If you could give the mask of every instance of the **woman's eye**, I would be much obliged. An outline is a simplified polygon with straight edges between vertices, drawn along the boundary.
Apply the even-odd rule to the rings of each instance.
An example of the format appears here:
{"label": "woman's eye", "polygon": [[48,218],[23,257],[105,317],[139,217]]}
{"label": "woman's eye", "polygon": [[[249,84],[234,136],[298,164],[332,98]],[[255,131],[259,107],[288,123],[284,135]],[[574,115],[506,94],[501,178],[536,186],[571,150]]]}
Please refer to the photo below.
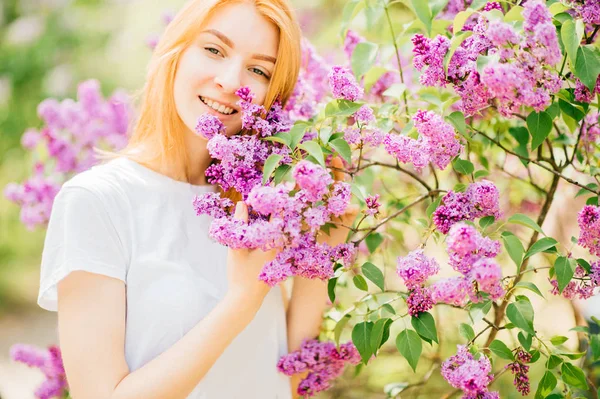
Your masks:
{"label": "woman's eye", "polygon": [[251,68],[250,70],[255,73],[259,75],[266,77],[264,78],[269,78],[269,77],[266,73],[261,70],[257,68]]}
{"label": "woman's eye", "polygon": [[219,50],[216,49],[211,47],[207,47],[204,49],[216,55],[219,55],[220,54]]}

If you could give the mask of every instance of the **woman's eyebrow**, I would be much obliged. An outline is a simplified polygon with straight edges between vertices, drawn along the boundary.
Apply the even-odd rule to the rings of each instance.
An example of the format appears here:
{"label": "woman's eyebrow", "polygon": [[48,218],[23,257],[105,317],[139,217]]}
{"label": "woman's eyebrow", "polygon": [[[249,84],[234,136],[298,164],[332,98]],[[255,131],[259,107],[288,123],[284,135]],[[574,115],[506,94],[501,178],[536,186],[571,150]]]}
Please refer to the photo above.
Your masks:
{"label": "woman's eyebrow", "polygon": [[[233,50],[235,47],[233,41],[221,32],[217,30],[213,29],[207,29],[201,33],[208,33],[213,35],[217,37],[229,47]],[[252,54],[252,58],[269,62],[276,64],[276,58],[267,55],[261,54]]]}

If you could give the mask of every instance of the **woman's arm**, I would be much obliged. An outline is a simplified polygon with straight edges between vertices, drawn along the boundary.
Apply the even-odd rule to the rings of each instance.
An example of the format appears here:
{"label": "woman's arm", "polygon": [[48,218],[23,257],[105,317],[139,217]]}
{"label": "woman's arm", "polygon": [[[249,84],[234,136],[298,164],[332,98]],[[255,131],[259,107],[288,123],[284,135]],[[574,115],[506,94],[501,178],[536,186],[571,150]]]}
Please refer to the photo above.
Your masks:
{"label": "woman's arm", "polygon": [[72,399],[156,399],[160,398],[183,399],[190,394],[230,343],[253,319],[262,302],[230,293],[200,322],[174,345],[138,370],[130,373],[124,354],[126,303],[125,285],[121,280],[83,271],[74,271],[58,283],[58,301],[59,340]]}

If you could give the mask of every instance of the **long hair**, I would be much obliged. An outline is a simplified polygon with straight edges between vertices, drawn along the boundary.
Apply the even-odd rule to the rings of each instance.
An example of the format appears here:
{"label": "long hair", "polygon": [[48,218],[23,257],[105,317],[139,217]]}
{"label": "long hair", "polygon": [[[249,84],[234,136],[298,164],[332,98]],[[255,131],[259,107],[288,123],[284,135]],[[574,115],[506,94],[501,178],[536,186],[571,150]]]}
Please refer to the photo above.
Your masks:
{"label": "long hair", "polygon": [[219,7],[229,4],[247,2],[254,4],[259,13],[276,26],[279,31],[279,43],[276,62],[263,106],[268,110],[277,98],[284,104],[292,93],[298,77],[301,60],[301,32],[294,12],[287,0],[190,0],[177,14],[167,27],[156,47],[149,63],[145,84],[142,90],[138,116],[132,129],[128,143],[122,150],[116,152],[98,151],[99,157],[104,161],[123,156],[145,165],[162,166],[169,165],[181,165],[185,174],[185,179],[189,178],[189,161],[185,145],[184,136],[186,127],[177,112],[173,93],[175,76],[181,55],[196,38],[207,21]]}

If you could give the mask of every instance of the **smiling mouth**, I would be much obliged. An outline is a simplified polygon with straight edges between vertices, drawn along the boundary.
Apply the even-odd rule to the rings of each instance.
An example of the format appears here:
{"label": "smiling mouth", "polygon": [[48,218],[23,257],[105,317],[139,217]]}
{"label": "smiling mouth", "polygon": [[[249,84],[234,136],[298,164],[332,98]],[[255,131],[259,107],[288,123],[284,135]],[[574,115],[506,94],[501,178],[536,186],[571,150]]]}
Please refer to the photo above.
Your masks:
{"label": "smiling mouth", "polygon": [[209,99],[202,96],[198,96],[201,102],[210,108],[219,113],[223,115],[231,115],[237,113],[238,111],[217,102]]}

